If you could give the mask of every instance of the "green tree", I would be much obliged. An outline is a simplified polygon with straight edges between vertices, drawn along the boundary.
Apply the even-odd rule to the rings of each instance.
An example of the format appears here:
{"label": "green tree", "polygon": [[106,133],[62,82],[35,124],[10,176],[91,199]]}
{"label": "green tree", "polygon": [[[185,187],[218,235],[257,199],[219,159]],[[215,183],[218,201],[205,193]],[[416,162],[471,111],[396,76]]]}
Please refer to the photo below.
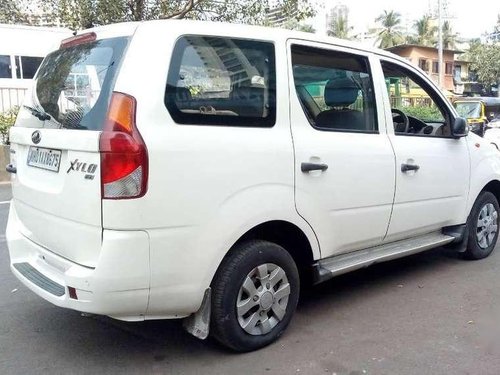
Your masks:
{"label": "green tree", "polygon": [[[477,44],[472,47],[468,55],[472,62],[471,68],[478,74],[478,81],[486,87],[490,87],[496,84],[499,89],[500,87],[500,42],[489,44]],[[500,96],[500,90],[497,90],[498,96]]]}
{"label": "green tree", "polygon": [[17,24],[22,23],[26,23],[27,21],[21,9],[21,6],[18,0],[0,0],[0,23],[12,24],[17,23]]}
{"label": "green tree", "polygon": [[416,30],[416,38],[410,38],[410,42],[423,46],[434,46],[436,43],[436,36],[437,28],[431,24],[431,19],[430,15],[424,15],[421,19],[417,20],[414,25]]}
{"label": "green tree", "polygon": [[300,21],[315,14],[308,0],[264,0],[260,1],[250,0],[120,0],[37,0],[45,11],[53,15],[59,24],[75,29],[79,29],[119,22],[148,20],[155,19],[184,18],[216,21],[237,22],[253,24],[265,24],[267,11],[272,7],[279,7],[283,15],[291,20]]}
{"label": "green tree", "polygon": [[291,30],[300,31],[304,32],[315,33],[316,31],[314,27],[312,25],[308,24],[301,23],[294,19],[284,23],[282,27],[283,28]]}
{"label": "green tree", "polygon": [[349,25],[348,14],[344,12],[339,12],[332,13],[332,16],[328,26],[327,34],[330,36],[339,38],[344,39],[352,39],[351,34],[353,27]]}
{"label": "green tree", "polygon": [[397,12],[384,10],[385,11],[374,20],[379,23],[383,26],[377,30],[377,40],[380,48],[388,48],[399,44],[403,42],[404,40],[402,32],[401,19],[401,14]]}
{"label": "green tree", "polygon": [[442,32],[443,42],[443,48],[446,49],[455,49],[456,47],[456,42],[458,35],[458,34],[453,32],[453,30],[449,21],[445,21],[443,24]]}

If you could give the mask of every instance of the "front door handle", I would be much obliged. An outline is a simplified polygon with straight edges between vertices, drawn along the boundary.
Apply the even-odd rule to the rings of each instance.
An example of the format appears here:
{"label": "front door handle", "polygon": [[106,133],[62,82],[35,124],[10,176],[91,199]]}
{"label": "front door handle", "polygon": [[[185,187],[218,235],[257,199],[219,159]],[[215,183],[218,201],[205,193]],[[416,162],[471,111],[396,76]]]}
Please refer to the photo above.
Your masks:
{"label": "front door handle", "polygon": [[420,167],[419,165],[412,164],[408,164],[405,163],[401,164],[401,172],[406,173],[404,172],[413,171],[417,171],[421,168]]}
{"label": "front door handle", "polygon": [[301,171],[305,173],[318,170],[321,171],[325,171],[328,169],[328,165],[327,164],[313,163],[308,163],[305,162],[301,163]]}

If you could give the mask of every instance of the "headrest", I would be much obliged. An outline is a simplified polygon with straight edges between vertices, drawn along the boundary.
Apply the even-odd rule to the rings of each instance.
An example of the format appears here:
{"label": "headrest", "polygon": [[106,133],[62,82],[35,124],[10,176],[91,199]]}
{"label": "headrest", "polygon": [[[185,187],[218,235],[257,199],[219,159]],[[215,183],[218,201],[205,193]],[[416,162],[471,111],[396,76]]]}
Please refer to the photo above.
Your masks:
{"label": "headrest", "polygon": [[332,79],[328,81],[325,87],[324,98],[326,105],[333,107],[343,107],[348,106],[354,103],[358,96],[359,92],[359,88],[353,80],[348,78],[340,78],[338,79]]}

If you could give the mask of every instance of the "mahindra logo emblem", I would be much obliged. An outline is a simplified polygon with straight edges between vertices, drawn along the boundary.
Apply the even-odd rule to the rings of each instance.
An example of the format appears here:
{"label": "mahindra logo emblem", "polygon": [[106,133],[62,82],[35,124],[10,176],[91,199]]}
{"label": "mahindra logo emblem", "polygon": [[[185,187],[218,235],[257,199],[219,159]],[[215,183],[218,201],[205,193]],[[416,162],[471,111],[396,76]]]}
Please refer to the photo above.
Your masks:
{"label": "mahindra logo emblem", "polygon": [[33,132],[31,137],[32,141],[34,144],[38,144],[41,140],[41,135],[39,131],[38,130]]}

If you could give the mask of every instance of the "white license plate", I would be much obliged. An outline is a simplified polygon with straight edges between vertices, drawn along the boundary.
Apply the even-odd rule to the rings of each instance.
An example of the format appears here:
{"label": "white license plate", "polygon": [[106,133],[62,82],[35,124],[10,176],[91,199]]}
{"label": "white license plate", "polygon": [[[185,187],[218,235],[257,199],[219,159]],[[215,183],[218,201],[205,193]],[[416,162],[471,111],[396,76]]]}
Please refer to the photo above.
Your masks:
{"label": "white license plate", "polygon": [[61,155],[61,150],[51,149],[31,146],[29,149],[27,161],[28,166],[30,166],[47,170],[57,172],[59,171]]}

